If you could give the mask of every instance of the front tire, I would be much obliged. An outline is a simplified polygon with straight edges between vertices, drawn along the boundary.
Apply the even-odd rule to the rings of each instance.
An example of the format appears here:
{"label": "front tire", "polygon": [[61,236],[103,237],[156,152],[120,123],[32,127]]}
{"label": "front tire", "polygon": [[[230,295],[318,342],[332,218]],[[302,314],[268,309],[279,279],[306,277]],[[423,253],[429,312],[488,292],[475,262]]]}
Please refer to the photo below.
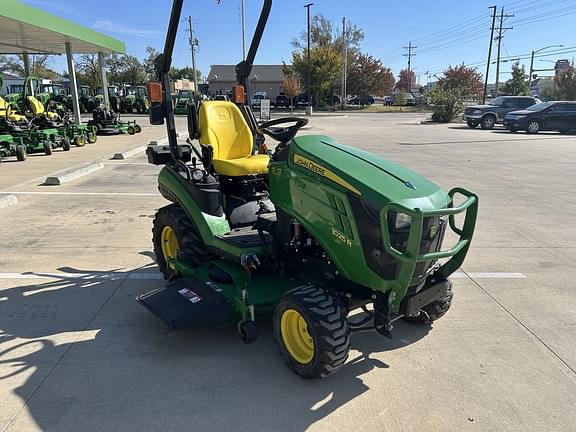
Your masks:
{"label": "front tire", "polygon": [[137,124],[135,124],[134,127],[136,133],[140,133],[142,130],[141,126]]}
{"label": "front tire", "polygon": [[526,128],[526,132],[529,134],[537,134],[540,130],[540,125],[538,121],[536,120],[530,120],[527,125]]}
{"label": "front tire", "polygon": [[97,141],[97,135],[95,133],[91,132],[90,131],[87,135],[87,142],[91,144],[96,143]]}
{"label": "front tire", "polygon": [[169,280],[179,276],[179,273],[171,261],[176,260],[182,260],[195,267],[211,260],[213,257],[207,250],[200,237],[195,226],[183,209],[177,204],[172,204],[158,210],[154,219],[152,232],[153,236],[153,245],[157,263],[159,268],[165,279]]}
{"label": "front tire", "polygon": [[18,161],[22,162],[26,160],[27,153],[26,148],[24,145],[17,145],[16,148],[16,156]]}
{"label": "front tire", "polygon": [[473,129],[477,127],[478,125],[478,123],[471,120],[467,120],[467,125],[468,127]]}
{"label": "front tire", "polygon": [[345,309],[324,289],[310,285],[287,291],[277,305],[273,316],[274,337],[281,354],[293,372],[305,378],[323,378],[337,371],[344,364],[347,359],[350,348],[350,330],[347,322]]}
{"label": "front tire", "polygon": [[48,156],[52,155],[52,146],[51,142],[47,141],[46,140],[43,144],[43,147],[45,155]]}
{"label": "front tire", "polygon": [[86,145],[86,140],[84,136],[79,135],[74,138],[74,144],[78,147],[82,147]]}
{"label": "front tire", "polygon": [[71,147],[71,145],[70,141],[68,137],[64,137],[62,141],[62,147],[63,151],[70,151]]}
{"label": "front tire", "polygon": [[482,129],[487,130],[493,129],[496,123],[496,118],[492,115],[486,115],[488,116],[483,117],[480,124]]}
{"label": "front tire", "polygon": [[136,132],[135,128],[133,126],[129,126],[127,129],[127,133],[130,135],[134,135]]}

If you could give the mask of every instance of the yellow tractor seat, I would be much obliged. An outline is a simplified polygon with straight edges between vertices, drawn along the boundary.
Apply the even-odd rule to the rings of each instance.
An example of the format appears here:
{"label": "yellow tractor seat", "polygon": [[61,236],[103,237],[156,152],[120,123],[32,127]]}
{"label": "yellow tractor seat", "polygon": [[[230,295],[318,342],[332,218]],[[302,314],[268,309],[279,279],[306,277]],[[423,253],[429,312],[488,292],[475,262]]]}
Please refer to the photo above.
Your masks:
{"label": "yellow tractor seat", "polygon": [[55,120],[58,118],[58,114],[53,112],[46,111],[44,105],[37,99],[33,96],[28,96],[27,98],[30,108],[32,112],[35,117],[41,117],[45,116],[49,120]]}
{"label": "yellow tractor seat", "polygon": [[234,103],[225,101],[210,101],[201,103],[199,111],[199,140],[201,145],[206,146],[211,145],[213,149],[213,162],[214,169],[218,174],[231,177],[237,177],[264,174],[268,173],[269,155],[252,155],[253,143],[253,137],[251,131],[238,107]]}
{"label": "yellow tractor seat", "polygon": [[27,121],[27,118],[23,115],[17,113],[13,111],[10,105],[0,96],[0,117],[4,117],[12,122],[19,123]]}

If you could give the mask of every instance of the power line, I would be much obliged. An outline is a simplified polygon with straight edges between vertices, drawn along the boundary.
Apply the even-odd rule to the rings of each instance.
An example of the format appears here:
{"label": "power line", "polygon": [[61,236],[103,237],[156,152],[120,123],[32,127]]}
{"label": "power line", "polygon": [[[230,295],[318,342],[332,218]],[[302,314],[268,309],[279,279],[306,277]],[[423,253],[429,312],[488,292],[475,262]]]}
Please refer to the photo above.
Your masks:
{"label": "power line", "polygon": [[403,54],[403,56],[408,58],[408,93],[410,93],[412,89],[411,90],[412,84],[411,63],[411,58],[417,54],[412,53],[414,52],[412,51],[418,47],[414,46],[413,46],[411,41],[410,40],[408,47],[403,47],[403,49],[407,49],[408,53],[407,54]]}
{"label": "power line", "polygon": [[501,48],[504,31],[513,29],[513,27],[503,27],[504,19],[514,17],[514,15],[510,14],[504,14],[504,7],[502,7],[500,16],[499,25],[498,35],[496,39],[498,40],[497,56],[496,69],[496,82],[495,95],[498,96],[499,90],[500,60],[501,62]]}

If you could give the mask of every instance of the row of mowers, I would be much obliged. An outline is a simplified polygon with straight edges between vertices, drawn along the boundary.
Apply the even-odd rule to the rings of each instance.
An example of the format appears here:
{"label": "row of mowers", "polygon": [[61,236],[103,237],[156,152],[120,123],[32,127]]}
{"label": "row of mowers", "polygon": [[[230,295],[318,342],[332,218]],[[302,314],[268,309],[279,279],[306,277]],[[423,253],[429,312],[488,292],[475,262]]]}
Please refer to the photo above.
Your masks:
{"label": "row of mowers", "polygon": [[[43,153],[50,156],[55,148],[60,148],[64,151],[69,151],[72,145],[82,147],[89,143],[96,143],[97,135],[126,134],[132,135],[141,131],[141,127],[134,121],[123,123],[115,113],[102,106],[94,110],[92,119],[86,124],[76,124],[66,110],[56,112],[46,109],[45,105],[34,96],[34,90],[39,88],[37,79],[29,76],[26,80],[21,94],[10,94],[10,103],[0,96],[0,162],[7,157],[15,157],[19,161],[24,161],[27,155],[33,153]],[[0,88],[2,84],[0,76]]]}

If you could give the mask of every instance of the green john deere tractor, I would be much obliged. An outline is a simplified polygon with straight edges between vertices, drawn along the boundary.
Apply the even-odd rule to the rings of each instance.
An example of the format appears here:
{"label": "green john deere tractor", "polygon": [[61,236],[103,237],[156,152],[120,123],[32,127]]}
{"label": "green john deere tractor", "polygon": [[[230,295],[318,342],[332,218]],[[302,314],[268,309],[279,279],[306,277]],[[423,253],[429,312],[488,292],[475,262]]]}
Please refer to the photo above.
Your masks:
{"label": "green john deere tractor", "polygon": [[183,115],[187,114],[187,107],[189,103],[192,103],[193,99],[193,94],[191,90],[179,90],[175,99],[174,110],[174,114],[179,115]]}
{"label": "green john deere tractor", "polygon": [[[160,82],[148,84],[152,102],[150,116],[151,124],[167,123],[169,145],[148,147],[149,162],[164,166],[159,175],[159,191],[171,204],[158,210],[153,223],[153,242],[157,263],[169,285],[138,297],[140,302],[174,328],[235,325],[245,343],[257,339],[257,320],[272,318],[274,336],[281,354],[294,372],[306,378],[325,377],[344,365],[350,349],[351,333],[371,329],[384,336],[392,337],[393,323],[399,319],[425,324],[443,316],[450,306],[453,292],[449,276],[461,266],[470,246],[477,213],[478,197],[459,187],[447,193],[428,180],[396,164],[323,135],[295,136],[308,120],[295,117],[277,119],[257,125],[246,99],[248,78],[273,2],[265,1],[247,59],[236,66],[238,85],[234,90],[234,103],[225,101],[202,102],[197,111],[194,103],[188,106],[189,145],[177,145],[170,91],[169,70],[183,0],[175,0],[163,55],[156,60]],[[262,133],[278,143],[273,153],[262,144],[256,154],[253,150],[254,138]],[[442,249],[444,235],[449,229],[459,237],[454,247]],[[462,225],[456,224],[455,215],[462,215]]]}
{"label": "green john deere tractor", "polygon": [[129,113],[136,112],[140,114],[143,113],[148,113],[149,106],[149,102],[145,86],[139,86],[131,85],[123,88],[123,95],[120,99],[120,111],[123,113]]}

